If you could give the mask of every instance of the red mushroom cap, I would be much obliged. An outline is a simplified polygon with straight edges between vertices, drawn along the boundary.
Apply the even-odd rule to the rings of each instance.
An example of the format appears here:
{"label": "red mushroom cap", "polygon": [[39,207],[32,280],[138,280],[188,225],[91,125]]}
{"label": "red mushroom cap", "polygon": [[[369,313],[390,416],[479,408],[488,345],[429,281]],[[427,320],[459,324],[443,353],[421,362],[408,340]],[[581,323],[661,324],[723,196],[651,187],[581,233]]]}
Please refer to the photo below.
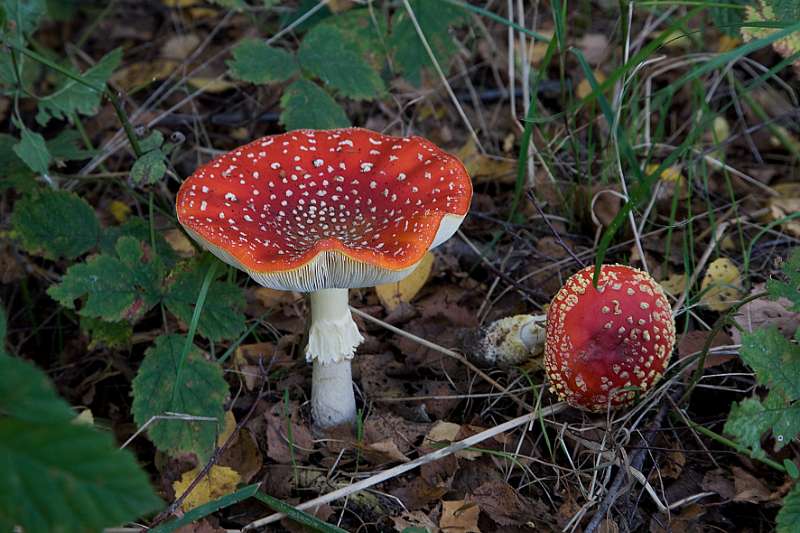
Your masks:
{"label": "red mushroom cap", "polygon": [[468,211],[472,193],[471,181],[462,163],[421,137],[398,138],[359,128],[329,130],[302,130],[261,138],[221,156],[196,170],[182,185],[176,199],[178,220],[194,238],[223,260],[250,273],[262,286],[306,292],[322,289],[368,286],[398,280],[408,274],[431,248],[451,237]]}
{"label": "red mushroom cap", "polygon": [[628,404],[636,397],[636,391],[619,389],[637,387],[644,391],[659,380],[670,358],[675,340],[675,328],[670,305],[660,286],[645,272],[624,265],[602,265],[597,288],[592,285],[594,267],[586,267],[570,277],[553,299],[547,315],[545,366],[552,391],[573,406],[595,411],[599,411]]}

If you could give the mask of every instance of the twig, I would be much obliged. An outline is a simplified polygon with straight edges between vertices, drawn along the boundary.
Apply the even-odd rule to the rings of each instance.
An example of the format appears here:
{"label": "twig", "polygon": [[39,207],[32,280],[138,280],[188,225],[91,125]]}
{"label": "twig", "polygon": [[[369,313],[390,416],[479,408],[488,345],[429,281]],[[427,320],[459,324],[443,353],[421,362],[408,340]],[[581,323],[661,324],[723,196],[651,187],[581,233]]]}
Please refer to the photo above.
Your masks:
{"label": "twig", "polygon": [[379,325],[398,335],[405,337],[426,347],[456,360],[463,364],[478,375],[487,382],[509,396],[510,399],[526,410],[533,410],[532,406],[521,400],[512,394],[510,390],[499,383],[468,360],[461,354],[438,345],[432,342],[402,330],[355,308],[351,307],[351,311],[355,314],[364,319]]}
{"label": "twig", "polygon": [[[378,473],[370,477],[296,506],[296,510],[304,510],[315,507],[340,499],[378,484],[421,466],[438,460],[470,447],[474,446],[490,438],[520,426],[531,423],[541,416],[549,416],[558,412],[567,406],[563,403],[558,403],[526,414],[484,431],[408,462]],[[278,521],[286,516],[281,513],[276,513],[243,526],[242,531],[246,531]]]}

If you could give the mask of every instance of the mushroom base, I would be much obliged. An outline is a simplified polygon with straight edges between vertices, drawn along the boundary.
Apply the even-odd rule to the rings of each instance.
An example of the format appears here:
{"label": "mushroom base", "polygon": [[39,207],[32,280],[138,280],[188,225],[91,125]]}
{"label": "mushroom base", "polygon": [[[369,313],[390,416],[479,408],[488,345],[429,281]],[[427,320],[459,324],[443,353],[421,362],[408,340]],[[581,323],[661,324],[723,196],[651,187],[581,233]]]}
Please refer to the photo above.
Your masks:
{"label": "mushroom base", "polygon": [[319,359],[315,359],[313,365],[313,384],[311,398],[311,405],[312,417],[315,425],[321,428],[326,428],[344,424],[353,424],[356,418],[356,407],[352,379],[350,359],[337,362],[322,363]]}

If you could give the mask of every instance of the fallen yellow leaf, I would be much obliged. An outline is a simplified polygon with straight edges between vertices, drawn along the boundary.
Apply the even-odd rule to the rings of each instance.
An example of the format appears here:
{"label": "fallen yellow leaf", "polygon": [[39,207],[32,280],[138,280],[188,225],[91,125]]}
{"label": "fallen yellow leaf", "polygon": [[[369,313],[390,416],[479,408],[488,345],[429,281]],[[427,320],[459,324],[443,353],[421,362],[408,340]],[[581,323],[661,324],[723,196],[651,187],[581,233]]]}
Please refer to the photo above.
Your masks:
{"label": "fallen yellow leaf", "polygon": [[187,79],[188,84],[193,87],[212,94],[221,93],[236,87],[236,84],[230,81],[221,78],[209,77],[193,77]]}
{"label": "fallen yellow leaf", "polygon": [[115,72],[111,79],[112,82],[127,91],[147,86],[151,83],[165,79],[177,68],[178,64],[176,61],[164,59],[158,59],[153,61],[133,63],[122,68]]}
{"label": "fallen yellow leaf", "polygon": [[[235,491],[237,485],[240,481],[240,475],[234,470],[228,467],[215,465],[209,471],[207,476],[200,481],[182,503],[181,508],[186,512]],[[177,497],[183,494],[201,471],[202,465],[183,474],[180,480],[173,482],[173,488]]]}
{"label": "fallen yellow leaf", "polygon": [[[483,154],[478,151],[475,141],[470,137],[465,144],[455,153],[456,157],[463,163],[474,183],[485,183],[489,182],[498,183],[513,183],[516,179],[516,160],[494,157]],[[513,136],[511,141],[513,145]]]}
{"label": "fallen yellow leaf", "polygon": [[[449,444],[455,441],[460,430],[461,426],[457,424],[440,420],[431,428],[425,438],[425,444],[430,445],[436,445]],[[477,459],[482,453],[478,451],[468,450],[460,450],[454,454],[457,457],[469,460]]]}
{"label": "fallen yellow leaf", "polygon": [[[664,169],[659,175],[659,179],[663,181],[676,183],[685,181],[685,179],[682,175],[678,166],[671,166]],[[646,166],[646,174],[653,174],[658,169],[660,165],[654,163]]]}
{"label": "fallen yellow leaf", "polygon": [[376,292],[381,302],[384,306],[390,312],[398,307],[402,303],[409,303],[418,292],[423,288],[431,273],[434,261],[434,257],[431,252],[427,252],[416,268],[406,277],[397,282],[393,283],[383,284],[376,286]]}
{"label": "fallen yellow leaf", "polygon": [[109,205],[109,211],[113,217],[118,223],[122,223],[126,221],[131,212],[131,208],[126,204],[118,200],[113,200]]}
{"label": "fallen yellow leaf", "polygon": [[[589,80],[584,78],[579,84],[576,90],[576,96],[580,99],[584,99],[588,97],[592,92],[592,88]],[[606,77],[604,73],[596,69],[593,74],[599,86],[606,81]]]}
{"label": "fallen yellow leaf", "polygon": [[688,278],[687,274],[679,274],[675,273],[670,275],[667,279],[660,281],[659,283],[665,292],[670,295],[677,298],[681,296],[685,290]]}
{"label": "fallen yellow leaf", "polygon": [[726,311],[742,297],[742,285],[741,274],[737,266],[727,258],[718,258],[709,265],[701,284],[702,293],[701,303],[712,310],[720,312]]}
{"label": "fallen yellow leaf", "polygon": [[172,249],[181,257],[191,257],[196,254],[196,250],[192,244],[182,231],[174,228],[164,232],[163,236]]}
{"label": "fallen yellow leaf", "polygon": [[217,441],[217,446],[221,447],[235,430],[237,423],[234,414],[230,411],[226,411],[224,415],[224,426],[218,436]]}

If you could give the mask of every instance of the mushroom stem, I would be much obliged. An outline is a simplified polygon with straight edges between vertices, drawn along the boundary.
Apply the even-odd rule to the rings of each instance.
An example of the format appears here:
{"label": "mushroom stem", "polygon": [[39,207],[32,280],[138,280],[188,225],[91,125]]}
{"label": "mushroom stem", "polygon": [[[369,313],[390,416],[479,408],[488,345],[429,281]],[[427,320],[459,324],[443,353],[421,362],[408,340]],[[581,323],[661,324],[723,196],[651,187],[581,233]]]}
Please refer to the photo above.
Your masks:
{"label": "mushroom stem", "polygon": [[328,427],[355,422],[356,411],[351,372],[351,360],[359,344],[364,341],[350,313],[347,289],[323,289],[310,294],[311,310],[311,324],[306,355],[308,361],[313,361],[312,401],[312,416],[317,426]]}

